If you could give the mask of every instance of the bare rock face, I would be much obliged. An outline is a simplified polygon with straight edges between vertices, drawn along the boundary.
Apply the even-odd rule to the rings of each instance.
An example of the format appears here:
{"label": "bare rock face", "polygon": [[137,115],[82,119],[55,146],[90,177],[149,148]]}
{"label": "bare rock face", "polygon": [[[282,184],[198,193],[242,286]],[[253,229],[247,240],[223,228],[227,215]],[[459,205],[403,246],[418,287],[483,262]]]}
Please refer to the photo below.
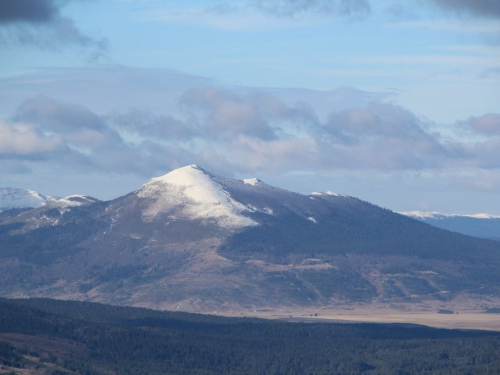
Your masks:
{"label": "bare rock face", "polygon": [[215,175],[197,166],[188,166],[151,180],[135,191],[111,201],[103,202],[89,197],[71,196],[23,213],[0,224],[0,295],[8,297],[46,297],[97,301],[115,304],[164,308],[191,311],[213,311],[283,307],[305,307],[360,303],[428,303],[437,301],[443,305],[459,299],[479,300],[499,298],[500,294],[500,243],[466,236],[446,231],[354,198],[329,192],[304,195],[270,186],[257,179],[234,180]]}

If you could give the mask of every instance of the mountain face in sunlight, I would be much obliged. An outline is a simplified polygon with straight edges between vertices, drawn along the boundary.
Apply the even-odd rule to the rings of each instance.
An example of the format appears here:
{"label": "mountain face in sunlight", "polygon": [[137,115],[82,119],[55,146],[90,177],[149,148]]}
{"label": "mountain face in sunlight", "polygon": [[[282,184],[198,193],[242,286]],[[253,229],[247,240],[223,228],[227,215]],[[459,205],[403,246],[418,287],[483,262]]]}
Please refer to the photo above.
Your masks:
{"label": "mountain face in sunlight", "polygon": [[486,296],[490,299],[500,298],[498,267],[500,263],[500,243],[466,236],[440,229],[349,196],[328,192],[305,195],[270,186],[257,179],[238,180],[222,177],[193,165],[178,169],[148,182],[135,191],[111,201],[103,202],[85,196],[71,196],[22,213],[0,224],[0,295],[8,297],[47,297],[108,302],[113,304],[167,308],[190,311],[205,311],[286,306],[318,306],[360,303],[410,304],[415,303],[454,303],[458,300],[473,304]]}

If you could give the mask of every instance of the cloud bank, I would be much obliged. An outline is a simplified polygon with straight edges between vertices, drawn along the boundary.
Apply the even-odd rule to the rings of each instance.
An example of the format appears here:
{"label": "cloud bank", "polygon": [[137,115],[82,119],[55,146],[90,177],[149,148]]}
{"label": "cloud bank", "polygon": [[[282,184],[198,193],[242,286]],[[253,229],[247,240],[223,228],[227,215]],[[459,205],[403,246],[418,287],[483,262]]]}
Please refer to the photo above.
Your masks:
{"label": "cloud bank", "polygon": [[493,113],[463,121],[460,126],[478,137],[475,141],[449,139],[430,130],[432,124],[399,105],[375,101],[367,106],[334,111],[323,121],[310,106],[300,101],[291,106],[273,94],[261,92],[242,93],[226,89],[204,88],[188,90],[180,99],[181,115],[165,115],[137,109],[111,112],[105,115],[99,115],[81,106],[40,96],[29,99],[20,105],[12,119],[0,121],[0,154],[3,159],[17,162],[20,169],[26,170],[38,163],[53,163],[65,168],[91,172],[107,172],[151,176],[158,175],[182,165],[196,163],[217,171],[247,173],[286,173],[290,171],[309,171],[329,172],[342,170],[377,171],[385,173],[473,168],[477,170],[491,170],[500,168],[500,114]]}
{"label": "cloud bank", "polygon": [[459,14],[466,14],[483,17],[494,18],[500,18],[500,2],[497,0],[427,0],[445,10],[453,12]]}
{"label": "cloud bank", "polygon": [[316,14],[332,16],[345,16],[349,17],[358,16],[362,16],[370,13],[371,9],[370,4],[368,0],[257,0],[246,4],[247,7],[253,7],[265,13],[279,17],[295,17],[299,15],[310,13],[311,14]]}
{"label": "cloud bank", "polygon": [[108,47],[108,41],[104,39],[97,39],[81,31],[71,18],[65,17],[61,14],[61,9],[70,2],[80,0],[1,0],[0,5],[0,44],[6,47],[20,45],[31,45],[42,49],[57,50],[67,46],[76,46],[92,52],[92,59],[97,58],[104,54]]}

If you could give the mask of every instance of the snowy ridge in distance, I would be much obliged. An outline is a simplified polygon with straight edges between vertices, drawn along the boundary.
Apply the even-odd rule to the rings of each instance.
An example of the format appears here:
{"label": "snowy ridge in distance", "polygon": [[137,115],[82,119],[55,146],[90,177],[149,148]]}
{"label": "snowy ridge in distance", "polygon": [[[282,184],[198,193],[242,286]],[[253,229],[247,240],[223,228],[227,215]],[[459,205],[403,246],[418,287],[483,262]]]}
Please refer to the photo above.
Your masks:
{"label": "snowy ridge in distance", "polygon": [[47,204],[56,200],[56,198],[44,195],[32,190],[18,188],[4,187],[0,187],[0,211],[3,211],[15,208],[36,208],[41,207]]}
{"label": "snowy ridge in distance", "polygon": [[396,212],[402,215],[407,216],[414,218],[421,219],[438,219],[458,217],[462,217],[478,219],[500,219],[500,215],[493,215],[484,213],[472,214],[444,214],[436,212],[429,212],[412,211],[408,212]]}

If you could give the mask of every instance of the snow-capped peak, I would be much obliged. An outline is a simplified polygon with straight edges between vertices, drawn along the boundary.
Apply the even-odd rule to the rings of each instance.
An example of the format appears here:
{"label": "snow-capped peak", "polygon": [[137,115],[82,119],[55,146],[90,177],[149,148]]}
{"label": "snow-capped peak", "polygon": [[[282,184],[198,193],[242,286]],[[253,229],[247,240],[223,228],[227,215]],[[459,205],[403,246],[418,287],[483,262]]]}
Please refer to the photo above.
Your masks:
{"label": "snow-capped peak", "polygon": [[215,176],[195,165],[190,165],[172,171],[165,175],[152,179],[136,191],[137,197],[154,199],[156,201],[148,207],[143,216],[145,220],[153,219],[161,214],[169,214],[172,219],[189,219],[214,220],[220,227],[233,228],[257,225],[254,221],[242,215],[244,211],[249,211],[248,207],[234,200],[222,185],[214,180]]}
{"label": "snow-capped peak", "polygon": [[429,212],[413,211],[408,212],[397,212],[400,214],[411,217],[421,219],[440,219],[452,217],[462,217],[480,219],[500,219],[500,216],[483,213],[473,214],[445,214],[437,212]]}
{"label": "snow-capped peak", "polygon": [[196,165],[189,165],[174,170],[162,176],[151,179],[148,183],[155,182],[162,182],[180,186],[186,186],[195,184],[200,181],[203,177],[209,174],[206,171]]}
{"label": "snow-capped peak", "polygon": [[5,187],[0,187],[0,211],[6,210],[14,208],[37,208],[43,206],[48,203],[54,201],[55,199],[49,196],[43,195],[35,191],[17,188]]}

